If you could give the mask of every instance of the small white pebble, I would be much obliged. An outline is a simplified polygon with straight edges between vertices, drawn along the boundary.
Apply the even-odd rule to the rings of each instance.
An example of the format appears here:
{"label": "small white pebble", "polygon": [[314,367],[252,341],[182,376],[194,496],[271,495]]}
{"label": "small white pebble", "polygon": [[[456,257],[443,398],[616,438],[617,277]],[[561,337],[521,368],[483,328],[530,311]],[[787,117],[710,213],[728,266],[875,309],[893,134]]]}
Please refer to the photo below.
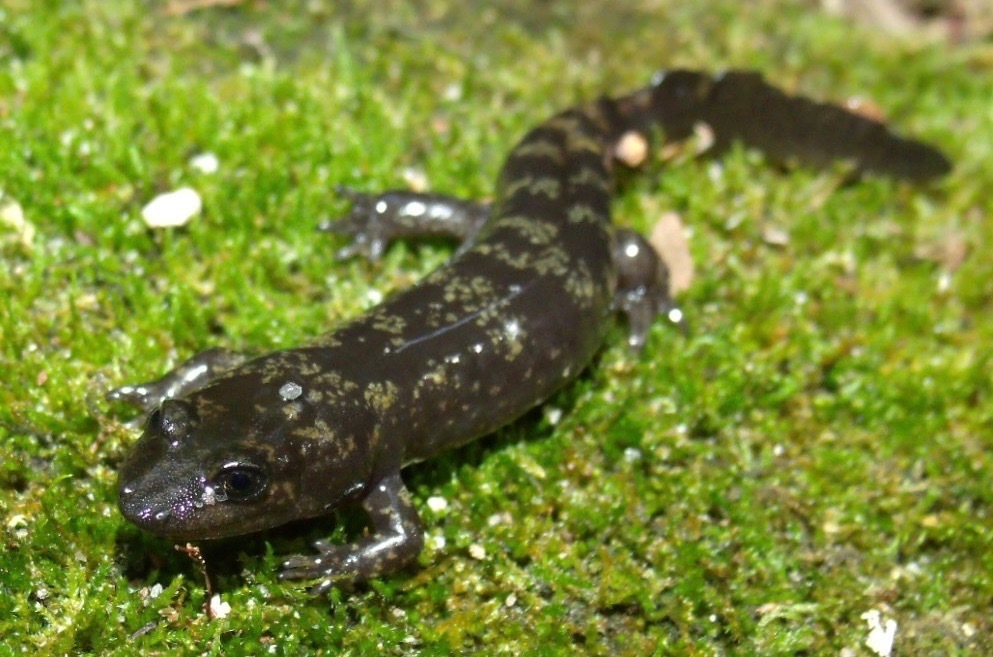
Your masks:
{"label": "small white pebble", "polygon": [[447,500],[443,497],[439,496],[431,496],[426,501],[428,507],[433,511],[437,513],[444,511],[448,508]]}
{"label": "small white pebble", "polygon": [[147,598],[151,599],[157,598],[160,594],[161,595],[164,589],[163,585],[159,583],[155,583],[148,591]]}
{"label": "small white pebble", "polygon": [[508,525],[512,524],[513,520],[509,513],[504,512],[491,515],[487,520],[488,526]]}
{"label": "small white pebble", "polygon": [[141,214],[147,226],[154,228],[182,226],[202,210],[202,201],[200,196],[193,188],[185,187],[157,196],[142,209]]}
{"label": "small white pebble", "polygon": [[294,382],[286,382],[279,390],[280,397],[285,401],[290,401],[299,398],[301,395],[303,390],[301,386]]}
{"label": "small white pebble", "polygon": [[445,100],[451,102],[455,102],[461,100],[463,96],[463,89],[461,84],[457,83],[452,83],[444,88],[442,95]]}
{"label": "small white pebble", "polygon": [[643,455],[641,451],[635,448],[626,448],[624,451],[624,458],[626,462],[630,463],[634,463],[641,460]]}
{"label": "small white pebble", "polygon": [[893,645],[898,626],[896,620],[883,617],[878,610],[873,609],[864,613],[859,617],[867,622],[869,629],[869,634],[865,641],[865,645],[873,652],[881,657],[888,657],[892,654]]}
{"label": "small white pebble", "polygon": [[638,167],[647,159],[648,151],[648,141],[644,135],[636,131],[628,131],[621,136],[614,148],[614,157],[621,162],[630,167]]}
{"label": "small white pebble", "polygon": [[693,132],[695,143],[695,150],[697,155],[702,154],[711,149],[716,142],[716,136],[714,130],[709,124],[702,122],[697,122],[693,128]]}
{"label": "small white pebble", "polygon": [[762,238],[765,243],[774,246],[785,246],[789,244],[790,240],[790,235],[788,231],[782,227],[768,226],[762,231]]}
{"label": "small white pebble", "polygon": [[0,191],[0,227],[8,228],[13,232],[16,239],[26,246],[30,246],[34,238],[36,230],[33,224],[26,220],[22,207],[18,202]]}
{"label": "small white pebble", "polygon": [[510,593],[505,600],[505,607],[513,607],[517,601],[517,597],[516,593]]}
{"label": "small white pebble", "polygon": [[6,527],[10,530],[28,525],[28,519],[26,515],[20,514],[13,514],[6,522]]}
{"label": "small white pebble", "polygon": [[545,407],[545,417],[547,422],[553,426],[558,424],[561,419],[563,415],[562,409],[554,407]]}
{"label": "small white pebble", "polygon": [[439,534],[431,537],[431,545],[435,551],[442,551],[446,548],[447,542],[444,536]]}
{"label": "small white pebble", "polygon": [[843,530],[842,526],[833,515],[827,519],[822,523],[821,528],[823,532],[829,535],[834,535],[838,534]]}
{"label": "small white pebble", "polygon": [[206,152],[193,156],[189,161],[190,167],[199,172],[205,174],[215,174],[219,169],[219,159],[213,152]]}
{"label": "small white pebble", "polygon": [[211,618],[225,618],[230,614],[231,610],[230,604],[222,601],[219,594],[216,594],[211,597],[209,605]]}
{"label": "small white pebble", "polygon": [[940,293],[947,293],[951,287],[952,281],[952,277],[951,273],[947,271],[942,271],[939,276],[937,283],[937,291]]}
{"label": "small white pebble", "polygon": [[423,170],[412,168],[408,168],[403,171],[402,177],[413,192],[423,192],[427,190],[429,186],[429,182],[426,174]]}
{"label": "small white pebble", "polygon": [[478,560],[482,560],[486,558],[486,552],[485,548],[481,545],[477,544],[473,544],[469,546],[468,551],[469,555],[474,559]]}

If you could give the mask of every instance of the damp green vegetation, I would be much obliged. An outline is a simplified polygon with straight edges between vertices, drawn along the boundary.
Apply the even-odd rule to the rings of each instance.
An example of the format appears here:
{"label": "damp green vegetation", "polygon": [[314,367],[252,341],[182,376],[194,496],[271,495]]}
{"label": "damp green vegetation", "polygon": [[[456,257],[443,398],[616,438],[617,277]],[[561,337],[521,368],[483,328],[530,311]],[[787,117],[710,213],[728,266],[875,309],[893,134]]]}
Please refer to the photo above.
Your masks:
{"label": "damp green vegetation", "polygon": [[[6,0],[0,6],[0,500],[0,654],[312,654],[871,655],[868,613],[896,623],[892,654],[993,655],[993,258],[992,45],[886,35],[822,14],[814,2],[733,0],[608,2],[172,2]],[[589,371],[535,412],[497,434],[405,472],[429,533],[419,568],[319,599],[275,576],[282,557],[327,534],[340,541],[364,530],[359,511],[205,549],[226,617],[208,619],[203,579],[192,560],[124,522],[115,507],[115,470],[136,436],[133,412],[102,400],[108,387],[153,378],[192,353],[216,345],[260,351],[293,345],[335,325],[445,261],[449,244],[395,244],[380,264],[332,259],[340,240],[315,232],[315,223],[346,210],[335,184],[371,191],[415,185],[467,197],[487,198],[503,156],[530,125],[577,100],[643,85],[657,68],[756,68],[785,89],[839,102],[859,95],[903,132],[940,145],[956,163],[952,175],[926,188],[873,179],[845,185],[845,171],[785,170],[741,149],[715,163],[679,153],[623,185],[616,220],[647,232],[664,212],[678,212],[688,232],[697,275],[680,301],[692,325],[687,337],[659,323],[642,355],[628,354],[619,328]],[[204,210],[185,227],[151,230],[142,223],[141,207],[157,195],[186,185],[200,192]],[[217,155],[218,171],[202,173],[190,161],[205,152]]]}

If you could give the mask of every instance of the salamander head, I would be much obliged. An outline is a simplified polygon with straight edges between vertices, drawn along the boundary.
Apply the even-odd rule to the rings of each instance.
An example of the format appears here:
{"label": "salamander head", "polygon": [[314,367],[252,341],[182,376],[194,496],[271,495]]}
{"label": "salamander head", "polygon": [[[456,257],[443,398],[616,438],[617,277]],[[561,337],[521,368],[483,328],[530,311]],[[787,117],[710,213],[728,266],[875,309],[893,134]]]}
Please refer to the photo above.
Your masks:
{"label": "salamander head", "polygon": [[126,518],[146,531],[181,541],[219,538],[241,535],[328,512],[344,498],[362,488],[364,468],[354,466],[356,458],[364,458],[364,449],[356,448],[354,439],[343,447],[329,432],[321,433],[322,423],[315,423],[316,408],[297,401],[288,412],[285,404],[275,404],[264,413],[246,413],[246,408],[260,408],[244,397],[230,407],[223,396],[197,394],[185,399],[167,399],[149,416],[144,433],[119,470],[119,508]]}

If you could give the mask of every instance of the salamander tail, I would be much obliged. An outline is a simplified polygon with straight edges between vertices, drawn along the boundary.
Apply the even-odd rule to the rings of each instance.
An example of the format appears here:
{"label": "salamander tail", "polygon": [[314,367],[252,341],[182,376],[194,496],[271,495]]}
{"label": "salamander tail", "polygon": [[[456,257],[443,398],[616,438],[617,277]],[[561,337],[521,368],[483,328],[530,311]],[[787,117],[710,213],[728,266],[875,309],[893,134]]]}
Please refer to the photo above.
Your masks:
{"label": "salamander tail", "polygon": [[612,128],[645,131],[657,127],[663,130],[667,140],[681,140],[689,136],[697,123],[707,124],[714,133],[714,150],[719,153],[736,140],[761,150],[773,159],[822,168],[836,160],[850,161],[857,171],[922,182],[950,172],[951,163],[940,151],[924,143],[895,135],[885,124],[835,105],[788,94],[766,83],[759,73],[731,71],[715,76],[688,70],[674,70],[659,73],[650,86],[615,101]]}

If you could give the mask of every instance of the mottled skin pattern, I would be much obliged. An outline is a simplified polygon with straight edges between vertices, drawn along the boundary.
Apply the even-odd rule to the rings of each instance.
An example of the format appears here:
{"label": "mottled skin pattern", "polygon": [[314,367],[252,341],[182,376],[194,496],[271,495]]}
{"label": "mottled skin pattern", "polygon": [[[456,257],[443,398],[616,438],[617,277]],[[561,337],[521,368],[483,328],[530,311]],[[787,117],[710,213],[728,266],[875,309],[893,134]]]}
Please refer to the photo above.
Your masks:
{"label": "mottled skin pattern", "polygon": [[665,265],[638,234],[611,227],[612,152],[620,137],[630,130],[648,136],[658,127],[671,139],[683,138],[701,121],[711,125],[719,149],[737,138],[778,158],[816,164],[837,158],[850,159],[856,172],[876,172],[920,181],[948,171],[948,161],[931,147],[895,136],[881,124],[834,107],[782,94],[751,73],[733,72],[714,77],[686,70],[660,74],[650,87],[616,99],[604,99],[563,112],[534,128],[510,153],[500,175],[492,207],[435,195],[390,192],[375,196],[352,193],[353,211],[328,229],[354,238],[338,255],[378,257],[392,239],[432,234],[463,241],[454,258],[419,283],[337,330],[303,346],[250,360],[223,350],[204,351],[158,381],[113,390],[109,397],[135,404],[150,412],[144,434],[120,469],[120,508],[127,518],[146,530],[177,540],[201,540],[239,535],[330,512],[345,501],[357,501],[369,515],[372,532],[349,545],[318,542],[316,555],[293,556],[284,563],[283,577],[319,579],[314,591],[389,573],[414,561],[423,544],[423,529],[399,473],[407,465],[495,430],[535,406],[583,370],[600,347],[617,311],[627,316],[632,348],[639,349],[654,318],[671,310]]}

